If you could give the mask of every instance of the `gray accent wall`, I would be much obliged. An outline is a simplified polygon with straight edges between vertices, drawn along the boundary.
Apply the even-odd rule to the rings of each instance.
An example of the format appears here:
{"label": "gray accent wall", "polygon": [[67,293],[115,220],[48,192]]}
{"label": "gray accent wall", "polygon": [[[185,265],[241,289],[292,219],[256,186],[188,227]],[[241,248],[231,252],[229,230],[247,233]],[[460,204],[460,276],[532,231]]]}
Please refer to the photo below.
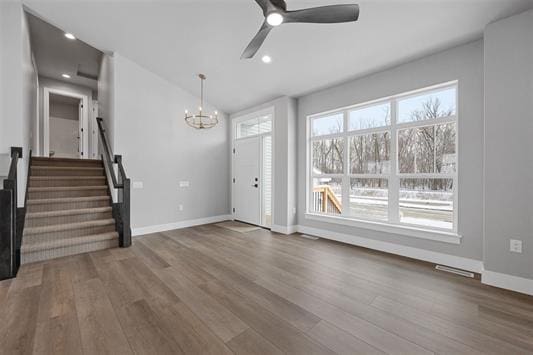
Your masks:
{"label": "gray accent wall", "polygon": [[[485,155],[485,219],[484,264],[485,270],[533,279],[533,106],[533,10],[488,25],[485,31],[485,138],[486,142]],[[523,252],[519,254],[509,252],[510,239],[522,240]]]}
{"label": "gray accent wall", "polygon": [[[199,104],[198,98],[138,65],[122,55],[114,53],[114,153],[122,155],[125,169],[132,181],[131,214],[132,228],[157,226],[191,220],[229,214],[229,157],[227,120],[224,114],[219,115],[220,123],[212,129],[198,130],[188,126],[184,120],[184,109],[195,110]],[[180,187],[179,181],[189,181],[190,187]],[[143,184],[143,188],[134,188],[135,182]],[[206,110],[216,110],[209,105],[204,105]],[[183,211],[179,211],[179,204],[183,205]]]}
{"label": "gray accent wall", "polygon": [[[298,186],[298,225],[382,241],[478,260],[482,260],[483,224],[483,99],[483,42],[479,40],[474,42],[457,47],[383,71],[301,97],[298,101]],[[458,108],[459,144],[458,179],[458,231],[463,237],[460,245],[451,244],[336,224],[319,222],[305,218],[306,174],[306,120],[309,115],[381,98],[446,82],[458,80],[459,97]]]}

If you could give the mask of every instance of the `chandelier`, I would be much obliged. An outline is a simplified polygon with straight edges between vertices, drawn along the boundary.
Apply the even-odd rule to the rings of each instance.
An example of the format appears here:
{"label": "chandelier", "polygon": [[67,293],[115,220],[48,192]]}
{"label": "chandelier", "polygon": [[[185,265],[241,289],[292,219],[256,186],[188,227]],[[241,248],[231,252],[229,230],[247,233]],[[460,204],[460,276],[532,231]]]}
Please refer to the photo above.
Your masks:
{"label": "chandelier", "polygon": [[189,126],[193,127],[197,129],[205,129],[215,127],[218,123],[218,112],[216,111],[212,114],[207,114],[203,112],[204,96],[204,81],[206,80],[206,76],[203,73],[198,75],[201,81],[201,92],[200,105],[198,109],[198,113],[194,114],[190,114],[187,109],[185,112],[185,120]]}

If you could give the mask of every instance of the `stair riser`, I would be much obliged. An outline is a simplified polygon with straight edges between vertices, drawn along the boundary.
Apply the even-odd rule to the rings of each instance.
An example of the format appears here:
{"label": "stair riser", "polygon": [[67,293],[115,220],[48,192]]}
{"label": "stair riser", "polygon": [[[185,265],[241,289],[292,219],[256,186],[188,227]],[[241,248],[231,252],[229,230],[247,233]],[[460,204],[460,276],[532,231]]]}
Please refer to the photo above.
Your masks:
{"label": "stair riser", "polygon": [[82,237],[96,234],[100,234],[115,231],[115,224],[86,228],[53,232],[43,233],[32,235],[24,235],[24,243],[29,244],[40,242],[47,242],[70,238],[77,237]]}
{"label": "stair riser", "polygon": [[48,160],[48,161],[37,160],[33,159],[32,162],[32,166],[37,166],[42,167],[40,166],[53,167],[101,167],[103,166],[101,161],[80,161],[82,162],[75,161],[71,162],[63,161],[52,161]]}
{"label": "stair riser", "polygon": [[106,179],[60,179],[40,180],[30,179],[30,187],[64,187],[87,186],[106,186]]}
{"label": "stair riser", "polygon": [[38,204],[33,205],[28,203],[28,212],[37,212],[56,211],[63,210],[82,209],[87,208],[106,207],[110,207],[110,200],[106,199],[106,200],[89,201],[67,202],[60,203]]}
{"label": "stair riser", "polygon": [[31,168],[31,176],[104,176],[104,169],[45,169],[35,169]]}
{"label": "stair riser", "polygon": [[66,224],[91,221],[95,220],[104,219],[112,219],[112,211],[108,211],[106,212],[101,212],[81,214],[75,215],[61,216],[41,218],[26,218],[25,224],[25,228],[47,226],[51,225]]}
{"label": "stair riser", "polygon": [[79,190],[53,191],[49,191],[29,192],[28,197],[29,200],[36,199],[62,198],[67,197],[88,197],[101,196],[105,196],[109,195],[108,189],[104,188],[103,189],[85,190]]}
{"label": "stair riser", "polygon": [[108,240],[96,242],[89,243],[81,245],[71,246],[67,246],[59,248],[56,248],[44,251],[40,251],[28,253],[21,253],[21,263],[24,264],[41,261],[62,257],[66,256],[73,255],[95,251],[118,247],[118,242],[117,238],[112,240]]}

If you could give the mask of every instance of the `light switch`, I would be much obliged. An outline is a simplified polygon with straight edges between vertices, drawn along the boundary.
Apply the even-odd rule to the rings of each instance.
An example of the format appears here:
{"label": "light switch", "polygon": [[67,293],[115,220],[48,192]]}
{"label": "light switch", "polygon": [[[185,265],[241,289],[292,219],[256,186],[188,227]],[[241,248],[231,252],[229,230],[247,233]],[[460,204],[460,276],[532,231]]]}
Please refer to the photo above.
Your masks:
{"label": "light switch", "polygon": [[136,189],[142,189],[143,187],[143,182],[141,181],[134,181],[133,184],[133,188]]}
{"label": "light switch", "polygon": [[511,239],[510,242],[510,251],[513,252],[518,253],[522,253],[522,242],[521,240],[517,240]]}
{"label": "light switch", "polygon": [[188,181],[180,181],[179,183],[179,187],[182,188],[186,188],[190,186],[190,182]]}

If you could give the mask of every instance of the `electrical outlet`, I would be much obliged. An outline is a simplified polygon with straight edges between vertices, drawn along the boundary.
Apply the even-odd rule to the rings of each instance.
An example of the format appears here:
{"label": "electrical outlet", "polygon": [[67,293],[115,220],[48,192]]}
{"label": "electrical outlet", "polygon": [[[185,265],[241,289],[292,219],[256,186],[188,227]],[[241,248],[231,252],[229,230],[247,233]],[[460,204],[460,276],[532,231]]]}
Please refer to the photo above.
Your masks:
{"label": "electrical outlet", "polygon": [[143,187],[143,182],[141,181],[134,181],[133,184],[133,188],[136,189],[142,189]]}
{"label": "electrical outlet", "polygon": [[190,182],[188,181],[180,181],[179,183],[179,187],[182,188],[188,188],[190,186]]}
{"label": "electrical outlet", "polygon": [[182,204],[180,204],[179,207],[178,205],[179,211],[183,211],[184,208]]}
{"label": "electrical outlet", "polygon": [[295,206],[292,211],[294,216],[295,215],[296,215],[297,210]]}
{"label": "electrical outlet", "polygon": [[513,252],[518,253],[522,253],[522,241],[520,240],[511,239],[510,242],[510,251]]}

